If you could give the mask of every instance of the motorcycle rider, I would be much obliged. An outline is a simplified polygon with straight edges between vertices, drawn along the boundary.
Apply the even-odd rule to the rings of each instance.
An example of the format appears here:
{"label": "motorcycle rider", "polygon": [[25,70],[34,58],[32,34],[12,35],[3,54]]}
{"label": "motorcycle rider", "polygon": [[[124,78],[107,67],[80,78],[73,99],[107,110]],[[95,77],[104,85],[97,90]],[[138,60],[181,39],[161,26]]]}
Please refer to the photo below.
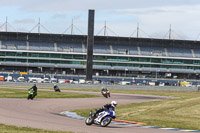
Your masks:
{"label": "motorcycle rider", "polygon": [[103,92],[106,91],[106,88],[104,87],[103,86],[101,91]]}
{"label": "motorcycle rider", "polygon": [[30,88],[34,90],[33,97],[34,98],[37,94],[37,87],[35,83],[34,85]]}
{"label": "motorcycle rider", "polygon": [[95,118],[97,114],[105,110],[110,110],[111,108],[114,112],[115,110],[115,109],[117,106],[117,102],[116,101],[112,101],[110,104],[106,104],[101,108],[94,113],[93,117]]}
{"label": "motorcycle rider", "polygon": [[110,93],[108,89],[109,88],[103,87],[102,88],[101,92],[104,97],[106,96],[107,99],[108,95],[110,98]]}
{"label": "motorcycle rider", "polygon": [[110,90],[107,89],[109,88],[104,87],[103,86],[101,91],[102,93]]}
{"label": "motorcycle rider", "polygon": [[53,87],[55,91],[56,93],[56,91],[60,92],[60,91],[59,87],[55,84],[54,83],[54,87]]}

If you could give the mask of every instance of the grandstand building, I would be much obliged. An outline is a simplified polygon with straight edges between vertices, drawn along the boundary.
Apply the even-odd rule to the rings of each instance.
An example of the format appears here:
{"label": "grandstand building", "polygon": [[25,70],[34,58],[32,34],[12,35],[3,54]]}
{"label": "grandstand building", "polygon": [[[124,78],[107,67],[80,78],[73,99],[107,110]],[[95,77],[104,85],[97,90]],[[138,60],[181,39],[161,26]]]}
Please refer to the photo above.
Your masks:
{"label": "grandstand building", "polygon": [[[128,76],[130,77],[143,76],[155,78],[156,77],[172,77],[192,79],[199,79],[200,69],[200,42],[196,41],[176,40],[145,38],[112,37],[104,36],[94,36],[93,75],[108,76]],[[52,34],[30,33],[4,32],[0,32],[0,72],[7,71],[29,72],[40,73],[72,74],[77,75],[85,75],[86,71],[87,37],[86,35],[74,35]]]}

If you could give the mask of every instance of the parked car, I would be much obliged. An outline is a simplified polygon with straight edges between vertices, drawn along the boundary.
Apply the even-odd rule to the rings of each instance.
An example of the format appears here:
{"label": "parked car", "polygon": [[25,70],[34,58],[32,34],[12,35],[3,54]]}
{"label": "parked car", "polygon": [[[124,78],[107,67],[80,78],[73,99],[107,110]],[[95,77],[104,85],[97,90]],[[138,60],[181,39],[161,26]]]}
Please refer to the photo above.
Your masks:
{"label": "parked car", "polygon": [[51,78],[51,83],[55,83],[54,84],[58,82],[58,79],[54,78]]}
{"label": "parked car", "polygon": [[29,82],[32,83],[37,83],[37,78],[29,78]]}
{"label": "parked car", "polygon": [[50,83],[50,82],[49,78],[44,78],[42,82],[45,83]]}

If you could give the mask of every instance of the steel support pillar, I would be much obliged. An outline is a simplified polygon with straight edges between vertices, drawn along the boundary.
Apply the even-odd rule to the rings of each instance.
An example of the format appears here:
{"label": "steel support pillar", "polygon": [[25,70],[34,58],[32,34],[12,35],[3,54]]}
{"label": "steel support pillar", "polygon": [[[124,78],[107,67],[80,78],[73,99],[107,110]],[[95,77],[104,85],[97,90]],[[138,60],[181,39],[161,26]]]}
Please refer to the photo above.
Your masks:
{"label": "steel support pillar", "polygon": [[93,10],[89,10],[88,19],[88,29],[87,44],[87,60],[86,75],[86,81],[92,81],[93,65],[93,54],[94,38],[94,15],[95,11]]}

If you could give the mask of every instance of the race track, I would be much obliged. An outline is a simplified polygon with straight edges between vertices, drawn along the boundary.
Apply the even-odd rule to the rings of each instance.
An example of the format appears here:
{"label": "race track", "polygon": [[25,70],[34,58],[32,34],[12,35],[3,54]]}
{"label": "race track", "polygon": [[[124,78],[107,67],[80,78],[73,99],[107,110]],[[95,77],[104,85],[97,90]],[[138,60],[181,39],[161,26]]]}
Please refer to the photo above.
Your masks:
{"label": "race track", "polygon": [[[59,116],[60,112],[73,110],[76,109],[91,108],[100,107],[106,103],[110,103],[112,100],[116,100],[118,103],[118,105],[133,103],[152,101],[163,99],[165,99],[168,97],[154,96],[137,95],[121,94],[113,94],[111,91],[111,98],[107,99],[103,97],[93,98],[80,98],[58,99],[37,99],[31,100],[16,98],[0,98],[0,123],[9,125],[13,125],[23,127],[27,127],[59,131],[68,131],[82,133],[103,133],[101,132],[110,133],[134,133],[132,132],[139,133],[176,133],[181,131],[176,131],[156,129],[150,128],[139,127],[135,127],[120,125],[111,124],[107,127],[102,127],[94,125],[90,126],[85,125],[84,120],[75,119],[67,117],[60,115]],[[99,95],[101,93],[91,92],[77,92],[75,93],[80,93],[95,94]],[[63,91],[61,92],[74,92],[72,91]]]}

